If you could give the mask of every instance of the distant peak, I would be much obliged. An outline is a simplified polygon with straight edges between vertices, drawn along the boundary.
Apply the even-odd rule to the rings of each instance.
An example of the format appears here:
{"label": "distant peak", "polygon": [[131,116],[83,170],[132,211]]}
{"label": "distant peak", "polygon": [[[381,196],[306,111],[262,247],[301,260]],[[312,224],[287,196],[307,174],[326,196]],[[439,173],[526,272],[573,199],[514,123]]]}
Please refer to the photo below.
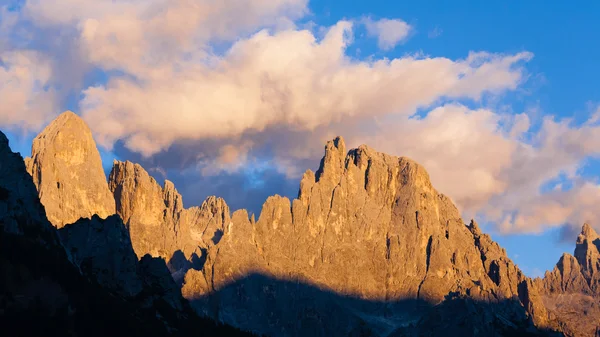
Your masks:
{"label": "distant peak", "polygon": [[92,138],[90,129],[86,122],[79,116],[71,111],[64,111],[49,124],[44,129],[36,138],[44,138],[48,137],[52,138],[58,134],[66,132],[66,133],[79,139],[84,139],[90,143],[90,147],[96,148],[96,145]]}
{"label": "distant peak", "polygon": [[322,158],[320,166],[316,173],[316,180],[318,181],[324,176],[329,176],[330,179],[335,180],[340,176],[342,171],[343,165],[346,155],[346,150],[345,143],[342,137],[338,136],[332,140],[328,141],[325,146],[325,153],[323,158]]}
{"label": "distant peak", "polygon": [[165,179],[163,188],[166,190],[174,190],[176,189],[174,183],[172,181]]}
{"label": "distant peak", "polygon": [[344,139],[340,136],[338,136],[334,138],[334,139],[327,142],[325,148],[325,156],[329,155],[333,155],[338,157],[343,158],[346,156],[346,147]]}
{"label": "distant peak", "polygon": [[38,134],[32,143],[31,159],[26,160],[27,169],[31,175],[38,190],[41,202],[45,207],[48,218],[56,227],[60,228],[66,224],[74,222],[81,218],[89,218],[96,213],[103,218],[115,213],[115,203],[107,184],[100,155],[90,129],[83,119],[71,111],[66,111],[61,114]]}
{"label": "distant peak", "polygon": [[582,235],[589,238],[594,238],[598,237],[598,235],[596,231],[594,230],[592,226],[587,223],[583,223],[585,224],[582,226],[581,236]]}

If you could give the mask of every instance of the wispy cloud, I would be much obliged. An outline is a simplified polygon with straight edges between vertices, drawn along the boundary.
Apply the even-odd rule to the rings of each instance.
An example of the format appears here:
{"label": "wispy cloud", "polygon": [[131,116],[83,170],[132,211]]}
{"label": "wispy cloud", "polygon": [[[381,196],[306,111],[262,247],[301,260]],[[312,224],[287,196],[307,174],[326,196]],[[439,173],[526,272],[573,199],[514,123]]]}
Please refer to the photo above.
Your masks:
{"label": "wispy cloud", "polygon": [[406,40],[413,29],[409,24],[402,20],[398,19],[389,19],[385,18],[377,20],[374,20],[370,17],[365,17],[362,21],[366,28],[369,35],[377,38],[379,48],[383,50],[389,50],[393,48],[398,44]]}
{"label": "wispy cloud", "polygon": [[441,36],[443,32],[442,28],[438,27],[440,26],[436,26],[428,32],[428,38],[432,39]]}

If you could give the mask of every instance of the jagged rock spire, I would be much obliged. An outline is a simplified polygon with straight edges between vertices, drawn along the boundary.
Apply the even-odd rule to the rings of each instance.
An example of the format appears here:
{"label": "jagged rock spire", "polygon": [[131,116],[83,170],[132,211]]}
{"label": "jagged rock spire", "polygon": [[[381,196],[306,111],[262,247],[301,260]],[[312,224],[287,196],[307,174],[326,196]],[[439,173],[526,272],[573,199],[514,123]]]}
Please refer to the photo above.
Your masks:
{"label": "jagged rock spire", "polygon": [[[437,304],[451,293],[481,301],[501,301],[519,297],[536,315],[536,321],[546,322],[546,314],[534,287],[506,255],[505,250],[480,231],[475,222],[469,227],[464,224],[457,209],[448,198],[434,189],[425,168],[408,158],[386,155],[363,145],[347,152],[342,137],[326,143],[324,156],[316,173],[307,170],[301,181],[298,200],[277,196],[269,197],[264,204],[257,223],[251,223],[243,213],[235,213],[220,242],[208,250],[206,263],[201,271],[189,270],[182,293],[190,299],[203,298],[194,303],[199,312],[235,322],[244,328],[272,335],[325,335],[329,333],[350,334],[361,320],[348,312],[369,315],[363,307],[344,306],[333,309],[325,306],[305,307],[311,295],[301,288],[288,291],[272,280],[253,277],[247,279],[248,275],[267,275],[275,279],[306,284],[338,294],[350,296],[386,307],[372,310],[417,311],[421,309],[400,307],[393,309],[394,305],[405,299],[416,299]],[[283,326],[273,325],[269,317],[286,320],[308,310],[318,317],[328,317],[328,324],[319,331],[281,330]],[[260,302],[264,296],[240,295],[258,286],[276,294],[276,301]],[[209,297],[212,291],[220,291],[215,298]],[[370,328],[377,328],[377,323],[369,322]]]}
{"label": "jagged rock spire", "polygon": [[574,255],[564,253],[553,270],[546,273],[542,280],[536,280],[539,286],[539,290],[544,296],[550,312],[558,318],[570,336],[593,336],[600,323],[600,310],[596,304],[600,295],[600,238],[591,225],[586,223],[582,227],[581,233],[577,237]]}
{"label": "jagged rock spire", "polygon": [[222,198],[210,197],[200,206],[185,209],[181,195],[171,181],[165,180],[163,187],[139,165],[128,161],[124,162],[114,161],[112,170],[109,176],[109,186],[114,195],[116,201],[117,213],[121,216],[131,235],[134,250],[139,257],[149,254],[155,257],[161,257],[168,261],[174,260],[172,265],[182,266],[182,260],[197,258],[201,249],[206,249],[217,243],[229,222],[230,215],[228,206]]}
{"label": "jagged rock spire", "polygon": [[27,170],[32,177],[38,191],[41,202],[45,207],[48,218],[53,225],[59,228],[76,221],[81,218],[91,218],[95,213],[103,219],[115,213],[115,203],[108,187],[100,156],[90,129],[84,121],[73,112],[68,111],[61,114],[34,139],[32,147],[32,157],[26,159]]}
{"label": "jagged rock spire", "polygon": [[600,291],[600,240],[598,234],[588,223],[583,225],[581,233],[578,237],[574,254],[581,267],[584,277],[589,280],[590,286],[595,290]]}

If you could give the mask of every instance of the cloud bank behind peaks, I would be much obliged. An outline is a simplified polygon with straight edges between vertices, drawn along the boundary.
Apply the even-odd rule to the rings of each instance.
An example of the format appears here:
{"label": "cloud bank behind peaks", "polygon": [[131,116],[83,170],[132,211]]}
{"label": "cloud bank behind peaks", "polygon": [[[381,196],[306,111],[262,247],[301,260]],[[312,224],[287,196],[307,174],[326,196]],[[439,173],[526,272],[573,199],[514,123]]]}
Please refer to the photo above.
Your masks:
{"label": "cloud bank behind peaks", "polygon": [[285,125],[298,130],[310,131],[320,126],[338,122],[345,118],[356,119],[393,114],[412,115],[417,107],[428,106],[442,98],[478,98],[485,92],[498,92],[516,87],[524,76],[518,61],[529,60],[531,53],[504,56],[484,53],[473,53],[463,60],[454,61],[444,58],[426,58],[408,57],[389,60],[355,61],[346,56],[345,52],[352,39],[352,22],[342,21],[329,28],[323,39],[319,39],[307,30],[283,30],[272,33],[267,30],[262,30],[246,39],[239,39],[223,56],[214,56],[209,64],[177,59],[165,66],[159,76],[154,76],[151,69],[133,73],[134,77],[115,77],[105,85],[88,88],[81,106],[85,118],[90,122],[103,145],[109,146],[117,140],[124,140],[128,148],[149,156],[166,149],[175,141],[234,136],[249,131],[258,132],[277,125]]}
{"label": "cloud bank behind peaks", "polygon": [[0,127],[11,129],[19,129],[27,131],[36,131],[46,124],[58,110],[57,100],[54,89],[48,86],[51,79],[52,70],[50,62],[42,55],[33,51],[4,51],[0,50],[0,103]]}
{"label": "cloud bank behind peaks", "polygon": [[[506,232],[537,231],[567,223],[577,226],[593,217],[592,206],[598,189],[595,182],[580,178],[577,173],[587,157],[596,155],[600,145],[600,129],[593,119],[584,125],[574,126],[568,121],[549,118],[533,133],[528,114],[503,114],[482,106],[482,98],[490,96],[499,101],[507,91],[516,90],[529,77],[525,67],[533,55],[527,51],[511,54],[466,51],[463,58],[453,59],[416,54],[399,57],[350,57],[348,50],[356,41],[355,32],[365,27],[368,37],[376,39],[382,55],[408,39],[417,29],[398,18],[373,19],[367,16],[339,21],[327,27],[304,24],[310,13],[307,0],[128,0],[29,0],[16,12],[3,8],[0,14],[0,100],[10,103],[0,106],[0,126],[36,131],[61,110],[66,93],[56,83],[85,83],[75,89],[81,113],[92,128],[97,141],[107,149],[123,147],[169,172],[194,168],[199,176],[233,175],[253,169],[277,170],[283,177],[297,179],[304,169],[317,164],[325,141],[342,134],[350,147],[365,143],[392,154],[409,156],[425,165],[438,189],[453,198],[466,216],[482,216]],[[540,187],[563,174],[573,187],[541,194]],[[91,70],[102,73],[104,81],[84,82]]]}

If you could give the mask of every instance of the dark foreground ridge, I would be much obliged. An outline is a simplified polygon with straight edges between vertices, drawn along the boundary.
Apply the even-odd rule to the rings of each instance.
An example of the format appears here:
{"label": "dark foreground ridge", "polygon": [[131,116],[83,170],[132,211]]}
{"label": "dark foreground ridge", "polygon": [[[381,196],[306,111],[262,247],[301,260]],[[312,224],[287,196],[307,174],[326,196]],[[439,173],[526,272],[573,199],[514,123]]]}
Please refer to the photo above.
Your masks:
{"label": "dark foreground ridge", "polygon": [[[73,253],[65,250],[65,242],[60,239],[57,230],[48,222],[31,178],[25,170],[25,165],[21,156],[11,152],[5,135],[0,132],[0,325],[5,336],[213,336],[245,336],[249,334],[195,315],[186,302],[179,310],[174,310],[171,304],[161,300],[160,295],[148,307],[147,300],[162,290],[148,286],[136,297],[125,296],[119,286],[111,288],[106,284],[119,284],[118,280],[96,278],[94,273],[86,272],[93,268],[98,256],[107,254],[118,260],[116,255],[100,250],[78,262]],[[96,217],[91,220],[81,220],[76,224],[94,226],[98,231],[89,232],[91,241],[101,239],[96,233],[102,234],[103,223]],[[148,285],[157,284],[156,279],[147,276]]]}

